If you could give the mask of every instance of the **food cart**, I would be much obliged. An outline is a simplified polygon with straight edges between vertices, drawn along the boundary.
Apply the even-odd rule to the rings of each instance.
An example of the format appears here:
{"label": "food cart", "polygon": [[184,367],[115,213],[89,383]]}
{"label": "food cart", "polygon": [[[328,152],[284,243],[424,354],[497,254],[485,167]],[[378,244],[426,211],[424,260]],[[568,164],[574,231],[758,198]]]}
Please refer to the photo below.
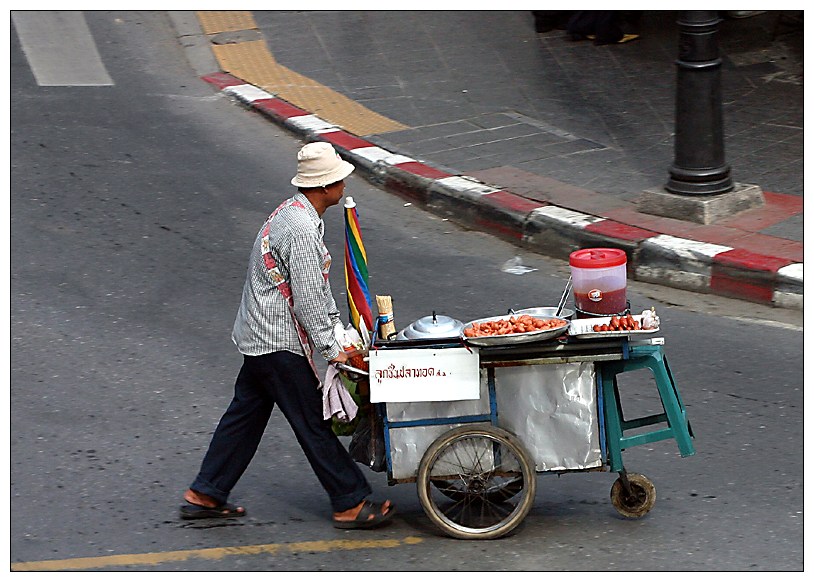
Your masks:
{"label": "food cart", "polygon": [[[627,518],[641,518],[653,508],[656,497],[654,484],[644,475],[626,471],[621,452],[631,447],[669,439],[675,440],[682,457],[693,455],[692,431],[683,402],[667,361],[659,328],[603,331],[597,318],[572,319],[573,311],[563,315],[561,304],[552,318],[552,308],[527,309],[466,324],[465,329],[484,322],[501,321],[527,314],[560,322],[549,328],[500,336],[468,337],[459,331],[444,337],[402,337],[386,340],[373,335],[368,354],[371,405],[381,423],[388,484],[415,482],[422,507],[432,523],[448,536],[463,539],[494,539],[508,534],[526,517],[534,502],[538,475],[588,471],[607,471],[619,473],[609,492],[614,509]],[[663,412],[630,419],[623,413],[618,376],[635,369],[651,370]],[[630,316],[642,323],[644,316]]]}

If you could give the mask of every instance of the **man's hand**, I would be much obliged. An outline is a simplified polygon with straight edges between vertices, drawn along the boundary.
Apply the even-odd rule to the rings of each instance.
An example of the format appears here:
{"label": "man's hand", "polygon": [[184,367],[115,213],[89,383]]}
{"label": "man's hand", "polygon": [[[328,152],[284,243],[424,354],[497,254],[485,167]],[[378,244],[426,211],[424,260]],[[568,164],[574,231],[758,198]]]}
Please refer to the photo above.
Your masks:
{"label": "man's hand", "polygon": [[347,354],[343,351],[339,353],[337,357],[331,360],[330,361],[330,362],[335,364],[340,363],[347,363],[347,362],[349,358]]}

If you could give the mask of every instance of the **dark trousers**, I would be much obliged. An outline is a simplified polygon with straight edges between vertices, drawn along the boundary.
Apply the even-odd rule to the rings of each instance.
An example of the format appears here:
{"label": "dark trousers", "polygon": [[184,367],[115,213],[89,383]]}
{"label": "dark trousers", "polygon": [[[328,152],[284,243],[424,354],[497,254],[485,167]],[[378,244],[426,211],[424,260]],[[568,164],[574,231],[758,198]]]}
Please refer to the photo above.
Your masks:
{"label": "dark trousers", "polygon": [[236,381],[234,398],[216,428],[198,475],[190,487],[194,490],[209,495],[224,504],[232,489],[247,468],[259,445],[275,403],[288,421],[313,470],[329,497],[333,511],[338,512],[352,508],[371,494],[370,486],[360,469],[331,429],[331,420],[323,420],[322,395],[312,369],[305,357],[285,351],[258,356],[246,356]]}

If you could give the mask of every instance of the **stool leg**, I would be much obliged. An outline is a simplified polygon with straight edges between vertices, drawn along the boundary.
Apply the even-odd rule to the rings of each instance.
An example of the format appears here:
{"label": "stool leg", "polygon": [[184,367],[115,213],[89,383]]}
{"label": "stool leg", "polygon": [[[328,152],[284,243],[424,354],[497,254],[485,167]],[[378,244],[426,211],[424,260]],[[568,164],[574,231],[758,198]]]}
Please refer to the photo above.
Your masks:
{"label": "stool leg", "polygon": [[666,355],[667,354],[662,353],[662,358],[665,370],[676,397],[676,399],[682,412],[685,416],[686,421],[689,434],[692,438],[694,436],[690,422],[686,417],[686,410],[680,393],[677,389]]}
{"label": "stool leg", "polygon": [[667,418],[680,452],[682,456],[689,456],[695,454],[689,431],[689,426],[683,404],[671,376],[668,372],[665,359],[660,350],[649,355],[651,362],[650,368],[653,373]]}
{"label": "stool leg", "polygon": [[622,417],[617,388],[615,371],[610,366],[604,365],[601,369],[599,377],[603,394],[605,415],[605,425],[608,460],[611,471],[617,472],[623,469],[621,450],[622,430]]}

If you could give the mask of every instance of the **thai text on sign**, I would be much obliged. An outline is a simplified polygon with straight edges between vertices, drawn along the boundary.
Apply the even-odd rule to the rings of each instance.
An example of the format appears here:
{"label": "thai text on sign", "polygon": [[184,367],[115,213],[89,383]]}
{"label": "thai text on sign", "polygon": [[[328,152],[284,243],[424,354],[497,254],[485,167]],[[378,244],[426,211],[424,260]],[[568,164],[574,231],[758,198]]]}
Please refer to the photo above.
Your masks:
{"label": "thai text on sign", "polygon": [[407,402],[469,400],[479,398],[479,358],[476,350],[470,350],[466,348],[425,349],[370,349],[369,358],[370,388],[372,402]]}

